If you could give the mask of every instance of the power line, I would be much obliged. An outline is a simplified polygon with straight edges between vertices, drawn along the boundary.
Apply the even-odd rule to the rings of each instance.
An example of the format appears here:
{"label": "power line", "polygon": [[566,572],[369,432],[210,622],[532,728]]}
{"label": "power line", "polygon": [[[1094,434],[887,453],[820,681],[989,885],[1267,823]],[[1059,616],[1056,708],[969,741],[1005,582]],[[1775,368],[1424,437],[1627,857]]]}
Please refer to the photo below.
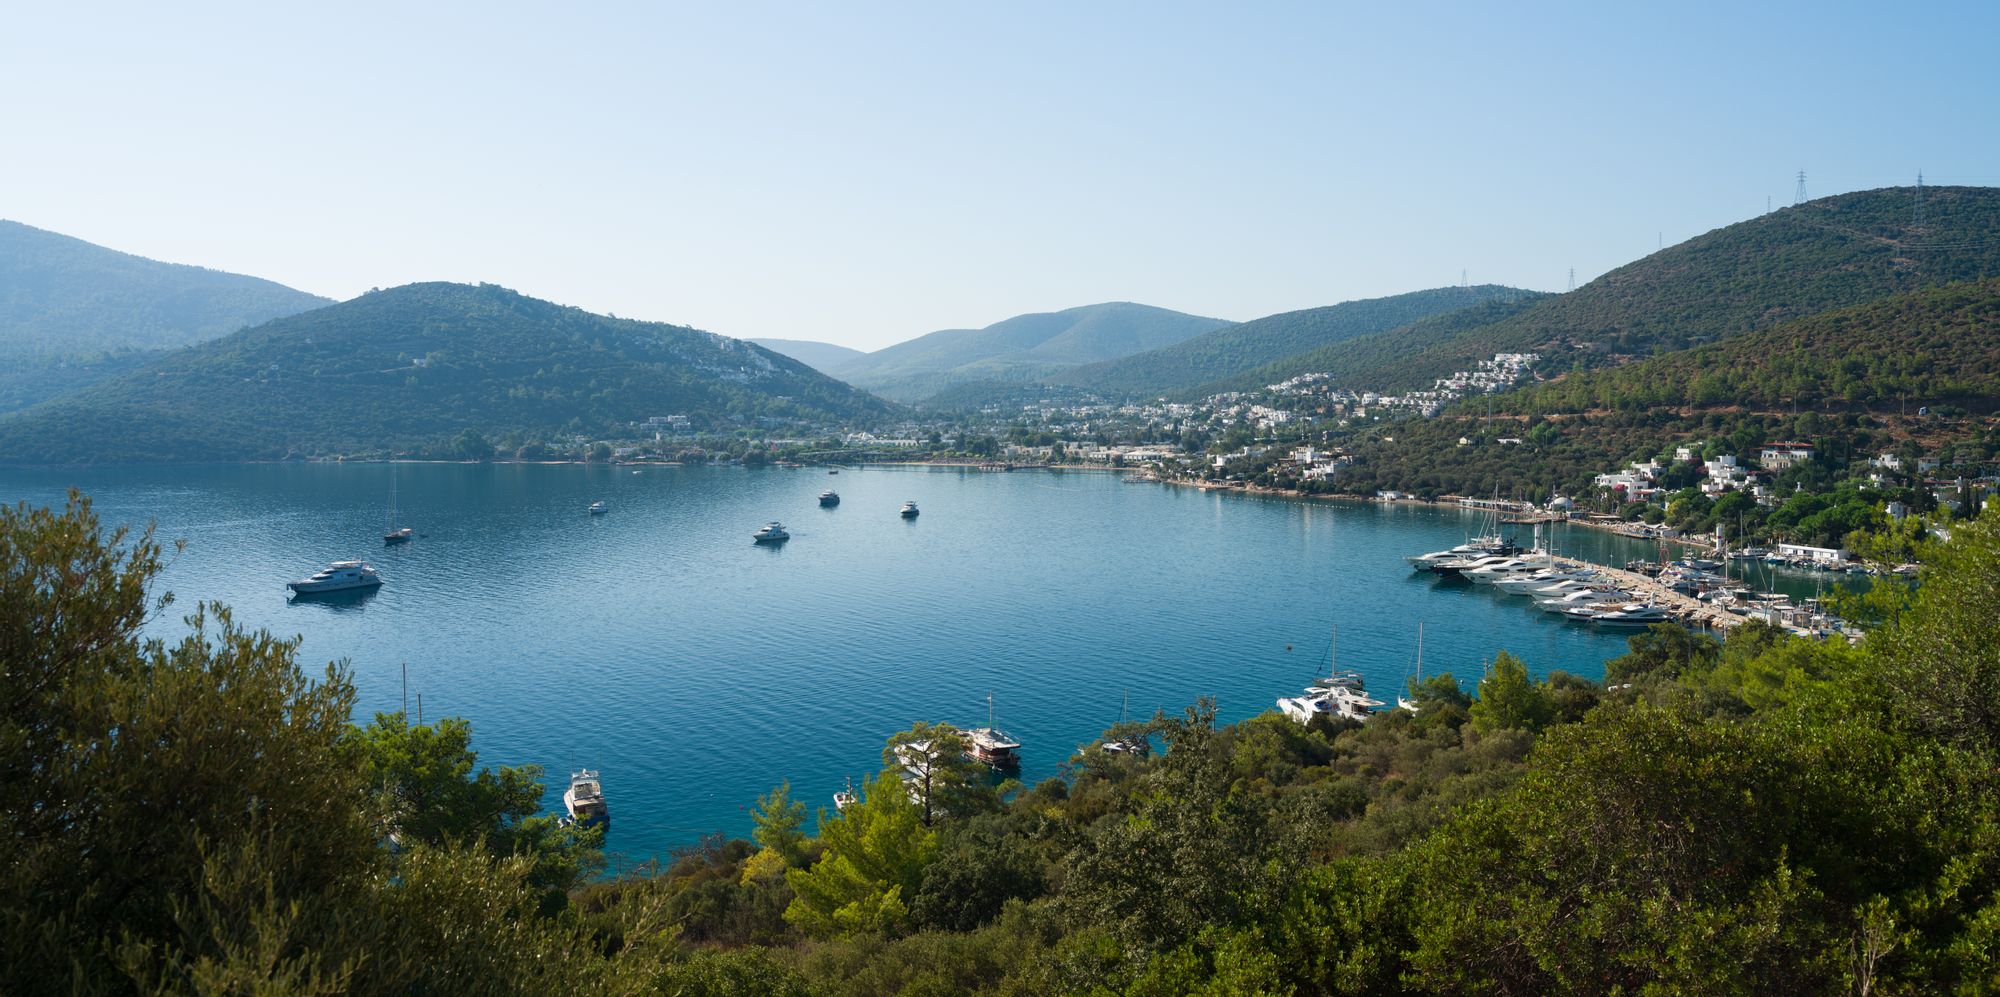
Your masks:
{"label": "power line", "polygon": [[1797,172],[1794,206],[1803,205],[1807,199],[1806,172],[1802,169]]}
{"label": "power line", "polygon": [[1567,290],[1572,291],[1576,290],[1576,279],[1575,270],[1573,267],[1568,270],[1568,281]]}
{"label": "power line", "polygon": [[1918,170],[1914,198],[1912,229],[1920,228],[1925,224],[1924,211],[1924,183],[1923,172]]}

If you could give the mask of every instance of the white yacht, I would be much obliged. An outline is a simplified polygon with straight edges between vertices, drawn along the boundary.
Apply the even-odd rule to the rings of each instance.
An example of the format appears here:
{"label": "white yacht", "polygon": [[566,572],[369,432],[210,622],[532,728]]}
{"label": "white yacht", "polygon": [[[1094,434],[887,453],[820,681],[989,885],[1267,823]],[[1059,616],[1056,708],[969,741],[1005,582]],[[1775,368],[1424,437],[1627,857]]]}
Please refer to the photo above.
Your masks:
{"label": "white yacht", "polygon": [[851,777],[847,779],[845,790],[834,793],[832,798],[837,812],[841,812],[858,802],[859,798],[854,790]]}
{"label": "white yacht", "polygon": [[1574,592],[1593,589],[1606,589],[1610,587],[1605,580],[1594,578],[1567,579],[1550,582],[1543,582],[1520,593],[1528,596],[1538,601],[1559,598]]}
{"label": "white yacht", "polygon": [[1602,609],[1591,618],[1592,623],[1599,626],[1628,627],[1645,627],[1672,621],[1664,607],[1646,603],[1630,603],[1618,607]]}
{"label": "white yacht", "polygon": [[828,489],[819,494],[818,499],[819,504],[823,507],[830,507],[837,506],[840,501],[840,496],[832,489]]}
{"label": "white yacht", "polygon": [[319,594],[375,588],[382,585],[383,581],[371,565],[357,560],[333,562],[327,567],[307,578],[287,583],[287,587],[297,594]]}
{"label": "white yacht", "polygon": [[1474,557],[1498,554],[1508,554],[1517,549],[1513,543],[1495,535],[1477,537],[1468,542],[1449,549],[1425,554],[1408,556],[1404,559],[1415,569],[1421,571],[1432,571],[1437,563],[1444,561],[1454,561]]}
{"label": "white yacht", "polygon": [[998,728],[994,718],[993,696],[989,692],[989,726],[982,728],[973,728],[966,732],[971,756],[977,760],[998,768],[1012,768],[1020,765],[1019,750],[1022,745]]}
{"label": "white yacht", "polygon": [[1328,715],[1336,718],[1363,721],[1375,710],[1386,704],[1367,695],[1360,674],[1347,670],[1316,680],[1304,689],[1304,695],[1277,699],[1277,707],[1289,717],[1302,724],[1309,723],[1314,715]]}
{"label": "white yacht", "polygon": [[915,518],[920,514],[917,505],[912,499],[904,503],[901,508],[899,514],[903,518]]}
{"label": "white yacht", "polygon": [[571,781],[563,796],[564,805],[572,822],[584,826],[603,825],[608,828],[609,818],[608,802],[602,789],[599,773],[593,770],[585,769],[572,774]]}
{"label": "white yacht", "polygon": [[1463,577],[1480,584],[1493,584],[1502,580],[1526,577],[1550,569],[1551,563],[1544,555],[1515,558],[1477,568],[1469,569],[1462,572]]}
{"label": "white yacht", "polygon": [[1597,571],[1586,569],[1545,568],[1539,571],[1514,577],[1497,579],[1493,583],[1496,590],[1510,595],[1528,595],[1563,582],[1585,582],[1597,578]]}
{"label": "white yacht", "polygon": [[1438,575],[1451,576],[1463,575],[1467,571],[1480,569],[1510,561],[1515,559],[1506,555],[1485,555],[1479,556],[1437,561],[1432,564],[1430,570]]}
{"label": "white yacht", "polygon": [[605,502],[601,501],[593,501],[588,508],[589,515],[602,515],[608,512],[609,508]]}
{"label": "white yacht", "polygon": [[1613,589],[1588,588],[1574,591],[1556,597],[1536,599],[1536,605],[1546,612],[1566,614],[1575,609],[1593,609],[1610,604],[1629,602],[1633,597],[1631,593]]}
{"label": "white yacht", "polygon": [[781,542],[789,539],[789,534],[779,522],[773,521],[767,523],[753,534],[753,542],[760,544],[765,544]]}

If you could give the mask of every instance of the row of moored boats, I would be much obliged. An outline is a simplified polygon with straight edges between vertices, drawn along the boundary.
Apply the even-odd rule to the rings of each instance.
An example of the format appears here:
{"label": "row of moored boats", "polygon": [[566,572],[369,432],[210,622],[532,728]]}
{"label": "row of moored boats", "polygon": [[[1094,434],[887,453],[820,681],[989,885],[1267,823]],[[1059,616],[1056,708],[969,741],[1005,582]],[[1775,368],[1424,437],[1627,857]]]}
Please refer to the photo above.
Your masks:
{"label": "row of moored boats", "polygon": [[1674,620],[1670,609],[1619,587],[1611,578],[1593,567],[1559,564],[1548,550],[1523,551],[1509,539],[1489,535],[1446,550],[1407,557],[1406,561],[1416,570],[1492,586],[1505,595],[1530,597],[1538,608],[1576,622],[1611,628],[1641,628]]}

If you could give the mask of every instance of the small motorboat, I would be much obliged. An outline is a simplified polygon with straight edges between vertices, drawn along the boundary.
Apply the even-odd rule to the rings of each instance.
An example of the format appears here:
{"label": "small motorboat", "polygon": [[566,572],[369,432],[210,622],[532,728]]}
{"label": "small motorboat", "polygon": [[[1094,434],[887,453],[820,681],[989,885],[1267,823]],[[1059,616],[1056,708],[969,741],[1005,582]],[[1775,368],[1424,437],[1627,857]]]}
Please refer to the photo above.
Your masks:
{"label": "small motorboat", "polygon": [[845,789],[834,793],[832,798],[837,812],[843,812],[849,807],[859,802],[859,798],[854,790],[850,776],[847,781]]}
{"label": "small motorboat", "polygon": [[902,506],[899,513],[902,518],[908,519],[915,518],[920,514],[916,503],[912,500],[905,502]]}
{"label": "small motorboat", "polygon": [[833,489],[828,489],[819,494],[818,499],[819,505],[823,507],[833,507],[838,505],[840,501],[840,496]]}
{"label": "small motorboat", "polygon": [[287,583],[287,587],[297,594],[308,595],[376,588],[382,585],[383,581],[372,566],[362,561],[335,561],[327,567],[307,578]]}
{"label": "small motorboat", "polygon": [[608,513],[609,509],[608,505],[602,501],[593,501],[588,508],[589,514],[594,516]]}
{"label": "small motorboat", "polygon": [[578,825],[586,827],[601,825],[608,829],[609,819],[608,803],[602,788],[600,776],[597,771],[585,769],[572,774],[571,781],[563,796],[564,805],[571,821]]}
{"label": "small motorboat", "polygon": [[789,534],[779,522],[773,521],[767,523],[753,534],[753,542],[760,544],[778,543],[789,539]]}

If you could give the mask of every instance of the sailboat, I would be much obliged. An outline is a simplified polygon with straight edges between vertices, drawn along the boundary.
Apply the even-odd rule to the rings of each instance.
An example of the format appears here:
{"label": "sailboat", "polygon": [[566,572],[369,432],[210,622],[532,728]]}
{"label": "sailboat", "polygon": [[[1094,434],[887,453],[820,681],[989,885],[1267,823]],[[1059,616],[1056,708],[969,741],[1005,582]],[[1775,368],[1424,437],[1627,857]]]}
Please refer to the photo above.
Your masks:
{"label": "sailboat", "polygon": [[[1423,631],[1423,624],[1420,620],[1418,629],[1415,676],[1411,684],[1413,688],[1422,681],[1421,671],[1422,665]],[[1397,699],[1397,706],[1413,714],[1417,713],[1419,708],[1416,702],[1409,698],[1399,695]]]}
{"label": "sailboat", "polygon": [[[1122,754],[1133,757],[1144,757],[1150,753],[1150,742],[1145,735],[1127,733],[1123,737],[1107,739],[1101,743],[1100,750],[1104,752]],[[1121,709],[1121,717],[1118,728],[1123,730],[1128,722],[1129,706],[1129,690],[1125,693]]]}
{"label": "sailboat", "polygon": [[385,545],[394,545],[407,542],[415,535],[412,528],[398,525],[397,490],[397,471],[392,460],[391,467],[392,471],[390,496],[384,538]]}

